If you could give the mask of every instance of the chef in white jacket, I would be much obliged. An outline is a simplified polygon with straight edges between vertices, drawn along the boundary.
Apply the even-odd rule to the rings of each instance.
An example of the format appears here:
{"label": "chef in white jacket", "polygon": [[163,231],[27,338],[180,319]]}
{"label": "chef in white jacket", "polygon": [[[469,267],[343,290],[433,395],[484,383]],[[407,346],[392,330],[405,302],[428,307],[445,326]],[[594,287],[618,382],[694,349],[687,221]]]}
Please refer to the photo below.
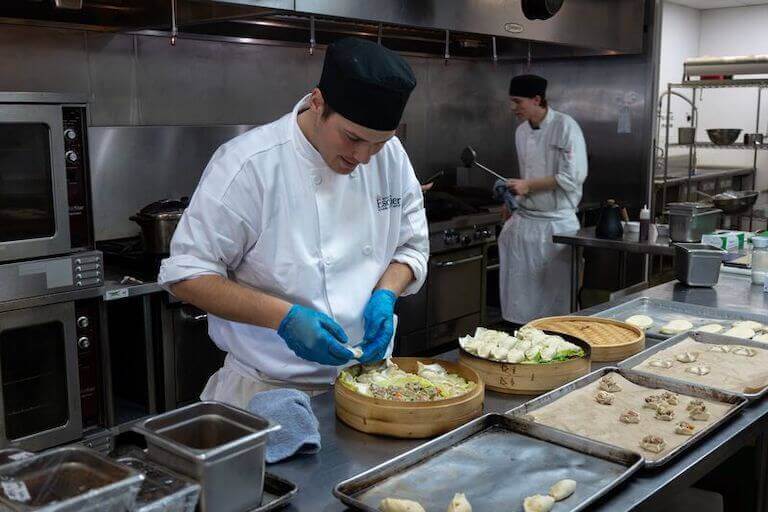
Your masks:
{"label": "chef in white jacket", "polygon": [[[392,352],[394,304],[398,296],[417,292],[427,276],[428,232],[421,190],[403,146],[394,134],[409,96],[416,83],[410,67],[399,55],[371,42],[348,37],[329,46],[319,84],[284,117],[254,129],[222,145],[212,157],[174,235],[169,258],[162,262],[158,281],[174,295],[208,312],[210,338],[227,354],[223,367],[210,378],[200,399],[214,399],[245,407],[256,392],[287,386],[314,394],[327,390],[343,365],[380,360]],[[354,359],[352,348],[359,346],[363,354]]]}
{"label": "chef in white jacket", "polygon": [[582,196],[582,187],[587,175],[587,161],[586,146],[582,131],[574,119],[549,107],[546,100],[547,80],[535,75],[520,75],[511,79],[509,91],[512,111],[523,123],[518,126],[515,137],[521,179],[508,180],[507,186],[517,196],[518,208],[505,223],[499,238],[500,254],[500,285],[502,316],[506,321],[522,324],[543,316],[568,314],[570,305],[570,265],[568,248],[552,242],[553,234],[578,230],[580,225],[575,213]]}

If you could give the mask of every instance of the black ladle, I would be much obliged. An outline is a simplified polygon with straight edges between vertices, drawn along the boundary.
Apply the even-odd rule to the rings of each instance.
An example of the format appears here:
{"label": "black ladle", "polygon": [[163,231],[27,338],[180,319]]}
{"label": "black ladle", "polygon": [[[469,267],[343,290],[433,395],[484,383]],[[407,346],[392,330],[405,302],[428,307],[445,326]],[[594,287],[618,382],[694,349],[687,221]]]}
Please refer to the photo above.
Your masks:
{"label": "black ladle", "polygon": [[502,180],[507,181],[508,179],[495,172],[477,161],[476,158],[477,157],[476,152],[471,146],[467,146],[462,150],[460,158],[465,167],[471,168],[474,165],[496,177]]}

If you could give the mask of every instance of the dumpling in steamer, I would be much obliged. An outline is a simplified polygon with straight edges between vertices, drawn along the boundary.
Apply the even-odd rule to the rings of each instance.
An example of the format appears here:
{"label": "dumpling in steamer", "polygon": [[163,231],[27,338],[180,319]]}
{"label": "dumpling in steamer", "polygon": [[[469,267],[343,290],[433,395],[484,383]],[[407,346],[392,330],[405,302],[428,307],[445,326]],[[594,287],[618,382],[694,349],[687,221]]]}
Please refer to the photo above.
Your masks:
{"label": "dumpling in steamer", "polygon": [[456,493],[450,503],[446,511],[447,512],[472,512],[472,507],[466,497],[464,493]]}
{"label": "dumpling in steamer", "polygon": [[410,500],[391,498],[384,498],[379,505],[379,510],[382,512],[426,512],[419,502]]}
{"label": "dumpling in steamer", "polygon": [[525,359],[525,354],[522,350],[513,349],[508,352],[507,357],[507,361],[510,363],[519,363]]}

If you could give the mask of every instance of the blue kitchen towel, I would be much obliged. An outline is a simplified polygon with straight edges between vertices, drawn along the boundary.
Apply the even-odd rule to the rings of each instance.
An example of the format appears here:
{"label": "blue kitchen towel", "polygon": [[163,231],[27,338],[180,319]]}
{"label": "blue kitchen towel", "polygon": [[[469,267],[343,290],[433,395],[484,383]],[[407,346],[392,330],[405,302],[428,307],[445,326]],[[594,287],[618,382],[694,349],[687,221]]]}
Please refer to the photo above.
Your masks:
{"label": "blue kitchen towel", "polygon": [[515,211],[518,207],[515,196],[512,193],[506,186],[506,181],[498,178],[494,185],[493,192],[494,190],[494,198],[505,203],[509,211],[511,212]]}
{"label": "blue kitchen towel", "polygon": [[266,463],[278,462],[295,454],[315,454],[321,449],[321,440],[318,427],[319,423],[311,408],[309,396],[303,392],[293,389],[276,389],[257,393],[251,399],[248,405],[248,410],[254,414],[281,425],[281,429],[269,434],[266,450]]}

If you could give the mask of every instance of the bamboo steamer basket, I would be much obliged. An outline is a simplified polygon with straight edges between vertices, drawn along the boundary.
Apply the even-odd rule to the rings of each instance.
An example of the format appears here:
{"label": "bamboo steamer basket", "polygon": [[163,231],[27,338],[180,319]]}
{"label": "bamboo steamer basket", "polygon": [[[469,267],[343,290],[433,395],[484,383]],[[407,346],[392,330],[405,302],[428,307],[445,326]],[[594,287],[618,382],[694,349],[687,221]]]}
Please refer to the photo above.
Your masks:
{"label": "bamboo steamer basket", "polygon": [[538,395],[555,389],[589,373],[591,369],[591,346],[581,339],[571,336],[558,333],[548,332],[546,333],[561,335],[564,339],[581,347],[585,353],[584,357],[570,359],[566,361],[534,364],[512,363],[504,363],[476,356],[459,348],[459,362],[476,370],[484,380],[487,389],[507,394],[526,395]]}
{"label": "bamboo steamer basket", "polygon": [[399,438],[427,438],[436,436],[454,429],[482,415],[484,398],[484,383],[476,371],[458,363],[427,358],[403,357],[396,357],[391,360],[405,371],[413,373],[417,372],[417,361],[426,364],[438,363],[450,373],[456,374],[469,381],[475,382],[476,386],[466,394],[453,398],[428,402],[404,402],[374,398],[357,393],[340,384],[334,386],[336,415],[342,422],[359,431],[372,434],[379,434]]}
{"label": "bamboo steamer basket", "polygon": [[646,341],[645,332],[639,328],[617,320],[604,318],[572,316],[560,316],[558,317],[547,317],[532,321],[527,325],[540,329],[562,334],[567,334],[587,342],[592,348],[592,361],[599,362],[606,362],[619,361],[627,358],[644,350]]}

